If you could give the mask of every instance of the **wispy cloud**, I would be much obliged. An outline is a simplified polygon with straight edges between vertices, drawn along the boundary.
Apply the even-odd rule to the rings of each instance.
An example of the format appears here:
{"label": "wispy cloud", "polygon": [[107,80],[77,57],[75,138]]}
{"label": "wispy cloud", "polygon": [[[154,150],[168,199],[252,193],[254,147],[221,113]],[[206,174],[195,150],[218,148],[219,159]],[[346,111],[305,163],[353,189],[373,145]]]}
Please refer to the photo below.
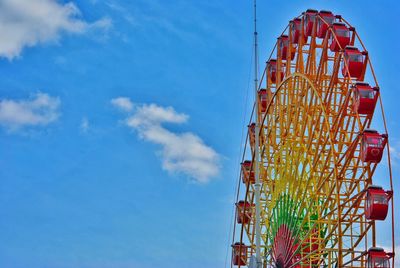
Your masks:
{"label": "wispy cloud", "polygon": [[123,97],[119,97],[111,100],[111,104],[118,108],[119,109],[123,111],[129,112],[130,111],[133,109],[133,104],[129,98]]}
{"label": "wispy cloud", "polygon": [[87,29],[97,29],[107,31],[112,27],[112,19],[108,17],[104,17],[90,24],[87,24],[86,30]]}
{"label": "wispy cloud", "polygon": [[[179,3],[176,3],[172,6],[163,2],[155,1],[139,1],[141,8],[135,6],[139,6],[126,3],[123,5],[116,1],[110,0],[105,3],[110,9],[116,13],[132,26],[148,31],[156,32],[160,34],[166,34],[180,39],[183,41],[194,41],[198,42],[202,39],[195,33],[199,28],[203,29],[206,23],[203,17],[201,19],[197,19],[199,13],[194,14],[193,10],[198,10],[191,5]],[[191,17],[180,16],[181,12],[185,12],[190,6],[191,12]]]}
{"label": "wispy cloud", "polygon": [[[177,133],[169,130],[162,125],[164,123],[170,123],[181,124],[188,121],[189,116],[185,114],[176,112],[173,107],[164,107],[153,104],[141,104],[139,105],[134,105],[129,116],[124,121],[126,125],[137,131],[139,137],[147,141],[160,145],[161,149],[160,154],[162,162],[162,168],[172,173],[179,173],[187,175],[195,181],[201,183],[207,183],[212,178],[218,175],[220,157],[214,149],[206,145],[201,138],[191,132]],[[118,104],[112,102],[116,107],[120,108]]]}
{"label": "wispy cloud", "polygon": [[44,93],[37,93],[29,99],[21,100],[16,100],[6,99],[0,100],[0,125],[10,130],[14,130],[29,126],[42,126],[47,125],[57,120],[59,116],[59,110],[60,102],[59,98],[50,96]]}
{"label": "wispy cloud", "polygon": [[3,39],[0,43],[0,57],[4,57],[12,59],[20,55],[22,50],[26,47],[31,47],[41,43],[59,40],[61,33],[71,33],[80,34],[92,29],[108,29],[112,23],[109,18],[104,18],[92,23],[88,23],[80,18],[81,13],[77,6],[71,2],[63,4],[55,0],[4,0],[0,2],[0,35]]}
{"label": "wispy cloud", "polygon": [[132,25],[136,25],[137,23],[136,18],[132,15],[130,11],[124,7],[114,1],[109,1],[105,3],[110,9],[120,14],[128,23]]}
{"label": "wispy cloud", "polygon": [[90,124],[88,119],[87,117],[83,117],[81,121],[80,128],[80,129],[82,133],[86,133],[88,132],[90,128]]}
{"label": "wispy cloud", "polygon": [[390,145],[390,152],[392,163],[397,166],[399,164],[400,160],[400,143],[398,142],[394,142],[394,143]]}

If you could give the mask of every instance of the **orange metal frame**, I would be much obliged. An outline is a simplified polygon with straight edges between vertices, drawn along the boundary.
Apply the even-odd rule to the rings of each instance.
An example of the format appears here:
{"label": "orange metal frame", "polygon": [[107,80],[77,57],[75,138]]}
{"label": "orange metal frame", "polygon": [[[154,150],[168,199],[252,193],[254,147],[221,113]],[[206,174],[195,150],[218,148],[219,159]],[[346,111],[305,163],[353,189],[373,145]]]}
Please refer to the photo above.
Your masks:
{"label": "orange metal frame", "polygon": [[[351,87],[355,83],[355,79],[350,77],[346,63],[343,58],[343,51],[333,53],[329,49],[329,37],[338,40],[330,26],[324,39],[317,39],[315,34],[308,38],[307,44],[301,37],[297,45],[293,44],[292,37],[293,25],[289,24],[283,32],[289,34],[289,44],[286,59],[277,58],[276,83],[272,82],[265,68],[259,88],[264,85],[269,93],[266,113],[261,113],[261,107],[253,107],[253,113],[259,113],[260,122],[260,166],[251,169],[259,169],[262,183],[261,192],[261,218],[263,249],[262,253],[265,258],[265,268],[273,265],[272,252],[276,214],[285,209],[294,214],[292,218],[284,223],[290,226],[296,226],[309,231],[297,231],[294,235],[300,244],[312,236],[312,230],[324,233],[323,237],[316,238],[317,247],[312,249],[292,266],[298,265],[305,267],[304,263],[315,263],[329,267],[366,267],[368,248],[377,245],[375,222],[365,219],[365,191],[372,183],[378,163],[363,163],[360,159],[360,134],[371,125],[373,116],[360,115],[351,108],[355,100]],[[249,244],[248,255],[253,255],[255,251],[254,239],[255,233],[254,219],[247,224],[235,226],[232,238]],[[336,16],[337,21],[344,22],[351,31],[351,46],[357,45],[367,51],[354,27],[340,16]],[[241,191],[239,178],[237,200],[242,192],[245,202],[254,203],[254,185],[248,183]],[[373,84],[378,84],[369,56],[366,55],[366,67],[362,77],[373,77]],[[281,197],[290,195],[296,205],[292,207],[280,208],[276,205]],[[394,234],[394,202],[391,198],[391,215],[387,220],[391,221],[392,245],[392,253],[395,247]],[[389,178],[390,191],[393,191],[392,175],[389,146],[386,147],[388,166],[386,172]],[[386,134],[387,130],[382,101],[379,95],[379,104]],[[343,76],[339,70],[344,65],[349,75]],[[297,52],[294,60],[289,59],[293,48]],[[281,69],[285,69],[285,78],[281,81]],[[274,51],[281,55],[279,46],[275,45]],[[250,148],[250,152],[254,160],[254,148]],[[300,36],[303,36],[303,18]],[[316,33],[316,22],[312,33]],[[287,252],[292,252],[291,248],[287,248]],[[300,221],[297,215],[302,215]]]}

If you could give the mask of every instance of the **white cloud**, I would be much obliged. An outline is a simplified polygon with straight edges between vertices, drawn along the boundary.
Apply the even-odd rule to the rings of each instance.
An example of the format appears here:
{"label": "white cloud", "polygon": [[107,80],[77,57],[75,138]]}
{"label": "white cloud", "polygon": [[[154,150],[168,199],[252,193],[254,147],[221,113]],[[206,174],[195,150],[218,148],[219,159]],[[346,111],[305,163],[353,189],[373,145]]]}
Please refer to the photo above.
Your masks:
{"label": "white cloud", "polygon": [[99,29],[107,31],[112,27],[112,19],[108,17],[104,17],[104,18],[98,20],[88,25],[88,28],[93,29]]}
{"label": "white cloud", "polygon": [[398,167],[400,162],[400,142],[397,141],[393,142],[392,140],[390,147],[390,153],[392,165]]}
{"label": "white cloud", "polygon": [[81,121],[80,128],[80,129],[83,133],[87,133],[89,131],[90,125],[89,120],[85,117],[83,117]]}
{"label": "white cloud", "polygon": [[19,56],[23,48],[35,46],[36,44],[59,40],[60,33],[74,33],[78,34],[83,33],[92,28],[101,28],[108,29],[111,25],[111,20],[106,18],[90,23],[86,22],[80,18],[80,12],[76,5],[71,2],[63,4],[55,0],[0,0],[0,35],[3,39],[0,43],[0,57],[5,57],[9,59]]}
{"label": "white cloud", "polygon": [[133,25],[137,25],[137,22],[135,17],[133,16],[132,15],[129,10],[115,2],[106,2],[106,4],[109,8],[118,13],[119,13],[119,16],[122,16],[129,24]]}
{"label": "white cloud", "polygon": [[135,114],[128,119],[127,124],[132,127],[138,127],[146,125],[158,125],[165,122],[168,123],[183,123],[187,121],[188,117],[186,114],[180,114],[175,111],[172,107],[161,107],[154,104],[148,105],[143,105],[137,109]]}
{"label": "white cloud", "polygon": [[[125,121],[126,125],[136,130],[141,138],[147,141],[160,145],[163,149],[159,152],[162,160],[162,168],[172,173],[181,173],[191,177],[195,181],[201,183],[206,183],[212,178],[218,175],[220,167],[219,166],[220,157],[214,149],[206,145],[201,138],[191,132],[181,133],[176,133],[169,130],[162,126],[163,123],[173,123],[180,124],[186,122],[189,117],[185,114],[176,112],[173,107],[162,107],[155,104],[144,104],[140,105],[135,105],[131,115]],[[130,104],[132,102],[128,99]]]}
{"label": "white cloud", "polygon": [[123,97],[117,97],[119,98],[115,98],[110,101],[112,105],[113,105],[119,109],[123,111],[129,112],[130,111],[133,109],[133,104],[129,98]]}
{"label": "white cloud", "polygon": [[57,120],[59,116],[59,110],[60,102],[59,98],[49,96],[48,94],[42,93],[38,93],[26,100],[12,100],[6,99],[0,100],[0,125],[9,129],[12,130],[18,129],[27,126],[37,126],[41,125],[43,126],[51,123]]}

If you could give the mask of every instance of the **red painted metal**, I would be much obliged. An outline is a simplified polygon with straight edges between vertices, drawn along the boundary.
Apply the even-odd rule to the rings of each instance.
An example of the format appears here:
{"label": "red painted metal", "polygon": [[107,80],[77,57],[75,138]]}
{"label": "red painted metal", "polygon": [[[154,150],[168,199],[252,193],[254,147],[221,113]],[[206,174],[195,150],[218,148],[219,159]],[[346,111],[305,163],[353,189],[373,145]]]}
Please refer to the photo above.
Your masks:
{"label": "red painted metal", "polygon": [[249,142],[252,149],[253,151],[255,144],[255,123],[252,123],[249,125],[248,126]]}
{"label": "red painted metal", "polygon": [[[273,254],[274,261],[277,265],[277,267],[286,267],[301,268],[300,264],[293,265],[298,262],[301,258],[300,253],[293,254],[298,251],[298,244],[294,244],[295,240],[294,236],[293,236],[292,232],[288,226],[283,223],[278,229],[275,235],[274,242],[273,250],[272,254]],[[294,255],[291,260],[287,257]]]}
{"label": "red painted metal", "polygon": [[[267,69],[268,75],[272,83],[276,83],[277,73],[277,63],[276,59],[272,59],[267,62]],[[284,77],[284,72],[282,68],[280,71],[281,81]]]}
{"label": "red painted metal", "polygon": [[[289,51],[289,39],[288,35],[280,35],[282,36],[278,37],[278,42],[280,54],[282,60],[287,60],[287,58]],[[292,60],[294,59],[296,52],[294,47],[291,48],[290,59]]]}
{"label": "red painted metal", "polygon": [[328,28],[334,23],[335,19],[335,18],[334,14],[330,11],[321,10],[319,13],[319,17],[317,23],[317,37],[320,38],[325,38]]}
{"label": "red painted metal", "polygon": [[393,257],[393,253],[387,253],[381,248],[370,248],[368,251],[367,268],[391,268],[389,260]]}
{"label": "red painted metal", "polygon": [[254,168],[252,168],[252,161],[247,160],[242,163],[241,162],[242,176],[242,180],[244,184],[247,184],[249,181],[251,185],[255,183]]}
{"label": "red painted metal", "polygon": [[266,112],[267,105],[267,101],[268,97],[267,94],[267,90],[265,89],[260,89],[258,92],[259,101],[260,101],[261,112],[264,113]]}
{"label": "red painted metal", "polygon": [[[342,74],[344,77],[350,75],[350,77],[356,78],[359,80],[363,80],[362,77],[364,73],[365,69],[365,59],[364,54],[367,54],[359,51],[357,47],[346,46],[344,52],[344,59],[342,67]],[[348,67],[348,72],[347,70]]]}
{"label": "red painted metal", "polygon": [[247,264],[247,249],[248,247],[243,243],[236,242],[233,246],[232,244],[233,249],[232,254],[232,261],[233,265],[238,266],[238,265],[243,266]]}
{"label": "red painted metal", "polygon": [[374,111],[379,95],[379,88],[377,87],[372,88],[368,83],[356,82],[352,87],[353,92],[354,90],[354,104],[353,108],[354,112],[356,112],[360,114],[371,115],[375,112]]}
{"label": "red painted metal", "polygon": [[304,15],[304,32],[307,37],[312,35],[313,27],[317,17],[318,11],[313,9],[307,9]]}
{"label": "red painted metal", "polygon": [[[302,27],[302,20],[299,18],[295,18],[290,22],[291,26],[291,39],[292,43],[297,44],[299,43],[299,41],[302,30],[301,25]],[[303,40],[301,41],[305,42],[306,40],[306,36],[303,31]]]}
{"label": "red painted metal", "polygon": [[240,201],[236,203],[237,215],[237,223],[241,224],[245,224],[249,223],[252,217],[252,212],[255,206],[254,204],[249,204],[251,203],[241,200]]}
{"label": "red painted metal", "polygon": [[331,34],[330,41],[330,50],[334,52],[337,52],[344,48],[348,45],[350,44],[350,31],[344,23],[339,23],[335,22],[337,23],[333,23],[332,27],[333,31],[335,34],[336,38],[332,35]]}
{"label": "red painted metal", "polygon": [[364,130],[361,143],[361,152],[360,154],[362,161],[367,162],[378,163],[381,161],[385,145],[386,145],[387,141],[387,135],[385,134],[380,135],[377,131],[373,130],[367,130]]}
{"label": "red painted metal", "polygon": [[370,220],[385,220],[388,213],[389,201],[392,196],[392,192],[383,190],[383,188],[378,186],[370,186],[367,190],[365,204],[365,210],[366,218]]}

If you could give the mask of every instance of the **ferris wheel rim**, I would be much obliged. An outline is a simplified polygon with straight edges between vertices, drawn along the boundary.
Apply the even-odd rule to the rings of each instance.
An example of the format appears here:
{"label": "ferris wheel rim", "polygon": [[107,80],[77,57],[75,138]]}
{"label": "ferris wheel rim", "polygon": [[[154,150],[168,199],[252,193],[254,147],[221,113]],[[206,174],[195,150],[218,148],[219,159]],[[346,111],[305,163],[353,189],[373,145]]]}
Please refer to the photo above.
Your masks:
{"label": "ferris wheel rim", "polygon": [[[307,80],[312,89],[318,98],[322,101],[322,97],[318,93],[313,81],[304,73],[299,72],[295,72],[286,77],[275,86],[276,90],[273,94],[272,99],[275,99],[277,95],[284,85],[286,83],[291,79],[298,77]],[[365,51],[366,49],[354,27],[353,27],[345,20],[340,16],[340,20],[344,22],[348,26],[354,28],[354,33],[353,37],[357,39]],[[392,173],[390,159],[389,145],[385,148],[387,148],[387,155],[389,164],[390,182],[390,187],[393,192]],[[371,72],[376,86],[378,86],[378,84],[373,67],[369,56],[367,62],[367,66]],[[380,104],[384,125],[385,132],[387,133],[386,119],[384,114],[382,100],[381,95],[378,96]],[[262,118],[261,125],[264,125],[268,114],[271,108],[272,102],[269,102],[265,112]],[[330,26],[327,32],[324,41],[328,42],[328,31],[334,40],[338,41],[335,33]],[[394,222],[394,203],[392,198],[391,202],[392,230],[392,234],[394,234],[393,226]],[[324,116],[324,121],[326,125],[331,126],[327,120],[327,113],[322,104],[321,106],[323,109]],[[331,148],[335,149],[334,143],[334,139],[329,132],[329,141]],[[258,89],[260,89],[262,81],[267,71],[267,66],[262,75]],[[349,69],[345,62],[344,64],[346,69],[346,76],[349,76],[349,80],[352,81],[352,80],[349,74]],[[250,186],[247,182],[246,196],[245,200],[247,200],[248,192]],[[272,55],[277,47],[277,43],[276,42],[273,50],[272,51],[269,60],[271,59]],[[338,155],[334,154],[335,163],[338,163],[339,159]],[[362,122],[359,115],[357,112],[356,119],[358,122]],[[338,171],[336,167],[334,169],[334,176],[336,177]],[[258,107],[253,106],[253,111],[257,112]],[[288,27],[290,30],[290,22],[283,32],[284,33]],[[394,241],[392,236],[392,246],[394,251]],[[262,129],[260,128],[258,135],[262,134]],[[343,48],[339,45],[342,50],[338,53],[343,53]],[[305,14],[303,13],[296,18],[299,18]],[[342,66],[343,58],[339,62]],[[243,237],[241,236],[240,241],[242,242]],[[254,152],[251,157],[254,159]],[[301,35],[303,34],[303,30],[301,30]],[[372,117],[369,123],[369,125],[372,121]],[[242,234],[244,228],[242,225]],[[303,54],[306,52],[302,51],[301,53]],[[302,23],[302,29],[303,27],[303,21]],[[392,260],[394,264],[394,259],[392,259]],[[319,14],[317,16],[319,19]]]}

